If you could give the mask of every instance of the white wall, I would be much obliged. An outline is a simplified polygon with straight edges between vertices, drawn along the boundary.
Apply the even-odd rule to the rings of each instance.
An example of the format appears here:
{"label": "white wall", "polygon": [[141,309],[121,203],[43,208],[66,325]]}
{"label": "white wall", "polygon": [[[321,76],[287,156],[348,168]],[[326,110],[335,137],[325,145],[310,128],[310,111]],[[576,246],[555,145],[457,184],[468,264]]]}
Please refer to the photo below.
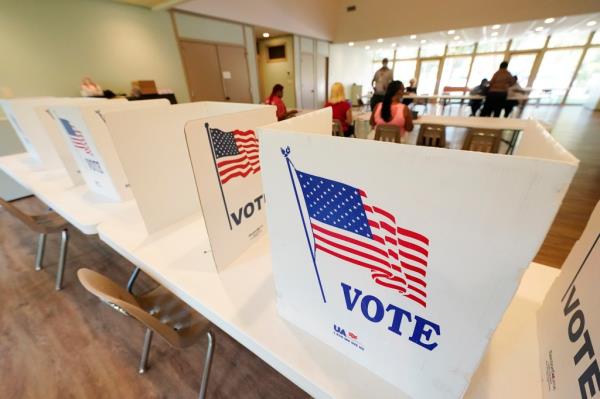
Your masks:
{"label": "white wall", "polygon": [[333,40],[335,12],[340,8],[335,0],[304,0],[300,2],[293,0],[192,0],[176,6],[177,9],[249,24],[267,27],[305,36],[328,40]]}
{"label": "white wall", "polygon": [[362,47],[350,47],[346,44],[333,44],[329,46],[330,57],[329,70],[329,86],[336,82],[341,82],[345,87],[347,97],[350,97],[350,86],[354,83],[362,86],[362,94],[365,95],[371,90],[372,68],[372,53],[364,50]]}
{"label": "white wall", "polygon": [[[294,51],[292,36],[283,36],[266,39],[261,39],[258,44],[259,50],[259,58],[260,72],[262,84],[261,93],[261,102],[270,95],[273,86],[278,83],[284,85],[284,95],[283,100],[289,110],[297,106],[296,97],[296,89],[295,80],[297,80],[295,70],[295,65],[296,55]],[[286,45],[286,61],[268,61],[268,46]]]}

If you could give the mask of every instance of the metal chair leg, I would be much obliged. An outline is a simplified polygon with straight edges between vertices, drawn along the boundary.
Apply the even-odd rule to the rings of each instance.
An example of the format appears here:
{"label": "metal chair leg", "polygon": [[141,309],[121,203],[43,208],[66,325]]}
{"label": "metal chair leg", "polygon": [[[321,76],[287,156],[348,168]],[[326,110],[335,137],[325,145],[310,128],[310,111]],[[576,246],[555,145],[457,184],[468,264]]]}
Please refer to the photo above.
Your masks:
{"label": "metal chair leg", "polygon": [[208,381],[211,367],[212,363],[212,356],[213,356],[215,340],[213,332],[209,330],[207,333],[207,349],[202,376],[200,391],[199,395],[199,399],[205,399],[208,385]]}
{"label": "metal chair leg", "polygon": [[139,274],[140,270],[140,268],[139,267],[135,267],[131,274],[127,284],[127,291],[132,294],[132,292],[133,286]]}
{"label": "metal chair leg", "polygon": [[153,331],[151,329],[147,328],[145,335],[144,342],[144,344],[140,361],[139,370],[138,370],[140,374],[144,374],[147,368],[147,363],[149,355],[149,352],[152,340],[153,335]]}
{"label": "metal chair leg", "polygon": [[38,271],[42,269],[42,266],[45,248],[46,238],[46,234],[44,233],[40,233],[39,235],[35,265],[35,270]]}
{"label": "metal chair leg", "polygon": [[66,261],[68,241],[69,239],[68,230],[66,229],[61,232],[61,237],[60,252],[57,273],[55,285],[55,290],[61,290],[62,286],[65,265]]}

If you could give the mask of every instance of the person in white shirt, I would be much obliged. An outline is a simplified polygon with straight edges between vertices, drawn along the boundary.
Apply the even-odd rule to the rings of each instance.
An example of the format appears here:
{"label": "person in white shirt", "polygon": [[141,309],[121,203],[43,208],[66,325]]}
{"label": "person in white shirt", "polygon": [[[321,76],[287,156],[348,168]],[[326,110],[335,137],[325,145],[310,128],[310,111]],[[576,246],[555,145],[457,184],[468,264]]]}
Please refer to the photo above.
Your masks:
{"label": "person in white shirt", "polygon": [[374,93],[372,97],[370,102],[371,110],[373,111],[376,105],[380,102],[382,102],[387,90],[388,85],[393,79],[393,72],[387,67],[388,63],[388,59],[384,58],[382,61],[382,67],[378,70],[375,73],[371,83],[374,90]]}
{"label": "person in white shirt", "polygon": [[519,85],[517,76],[514,74],[514,84],[508,88],[507,95],[507,100],[504,106],[504,117],[508,117],[516,106],[519,104],[519,100],[513,99],[527,92]]}

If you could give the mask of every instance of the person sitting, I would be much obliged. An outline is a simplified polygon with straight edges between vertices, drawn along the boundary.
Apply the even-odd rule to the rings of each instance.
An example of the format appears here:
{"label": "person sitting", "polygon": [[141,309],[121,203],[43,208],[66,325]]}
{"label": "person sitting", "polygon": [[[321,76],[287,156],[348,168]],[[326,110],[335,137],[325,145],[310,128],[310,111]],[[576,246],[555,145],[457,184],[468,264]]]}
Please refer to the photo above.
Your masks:
{"label": "person sitting", "polygon": [[481,116],[491,116],[493,112],[494,117],[499,117],[506,101],[508,89],[514,84],[514,77],[508,70],[508,61],[503,61],[500,65],[499,70],[495,72],[491,80],[483,108],[481,112]]}
{"label": "person sitting", "polygon": [[80,88],[80,92],[83,97],[102,97],[104,94],[102,89],[99,85],[92,81],[91,77],[84,77],[81,82]]}
{"label": "person sitting", "polygon": [[411,113],[407,106],[402,104],[400,100],[404,91],[404,87],[401,81],[392,81],[388,87],[382,102],[378,103],[374,111],[371,115],[370,124],[375,127],[382,124],[391,124],[399,126],[401,134],[403,137],[406,131],[413,131],[413,121]]}
{"label": "person sitting", "polygon": [[[410,93],[416,95],[417,93],[416,79],[412,78],[409,82],[409,86],[405,88],[406,93]],[[413,101],[413,99],[409,98],[404,98],[401,102],[405,105],[410,105]]]}
{"label": "person sitting", "polygon": [[284,120],[297,113],[297,110],[292,110],[288,111],[282,99],[284,87],[280,84],[275,84],[269,97],[265,100],[265,104],[269,105],[273,105],[277,107],[276,114],[278,121]]}
{"label": "person sitting", "polygon": [[354,134],[354,127],[352,124],[352,111],[350,103],[346,98],[344,88],[340,82],[337,82],[332,85],[328,101],[324,105],[324,107],[332,107],[332,119],[340,122],[345,137],[348,137]]}
{"label": "person sitting", "polygon": [[522,95],[527,92],[519,85],[517,75],[514,75],[514,84],[509,87],[507,94],[507,99],[504,108],[504,116],[507,117],[512,113],[513,108],[519,104],[519,100],[515,99],[517,97]]}
{"label": "person sitting", "polygon": [[[485,96],[487,92],[489,85],[489,81],[485,78],[481,81],[480,85],[476,86],[470,90],[470,96]],[[483,103],[483,99],[472,99],[468,102],[471,109],[471,116],[475,116]]]}

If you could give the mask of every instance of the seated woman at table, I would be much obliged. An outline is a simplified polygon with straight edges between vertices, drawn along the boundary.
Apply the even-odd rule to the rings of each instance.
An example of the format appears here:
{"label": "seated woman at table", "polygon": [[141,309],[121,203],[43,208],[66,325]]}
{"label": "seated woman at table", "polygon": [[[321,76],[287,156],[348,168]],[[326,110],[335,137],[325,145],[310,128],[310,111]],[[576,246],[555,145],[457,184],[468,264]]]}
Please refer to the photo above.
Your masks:
{"label": "seated woman at table", "polygon": [[[489,81],[484,78],[479,85],[471,89],[469,94],[473,96],[477,95],[478,96],[485,96],[489,87]],[[471,108],[471,116],[476,116],[477,112],[481,107],[484,99],[472,99],[469,101],[469,105]]]}
{"label": "seated woman at table", "polygon": [[509,117],[514,107],[519,104],[519,100],[516,100],[515,97],[523,96],[527,92],[519,85],[517,75],[514,75],[514,84],[509,87],[507,94],[507,99],[504,105],[504,117]]}
{"label": "seated woman at table", "polygon": [[[407,94],[411,94],[416,95],[417,93],[417,89],[416,80],[417,79],[413,78],[409,80],[409,86],[404,89]],[[412,103],[414,99],[408,98],[404,98],[402,101],[403,104],[408,105]]]}
{"label": "seated woman at table", "polygon": [[324,105],[324,107],[332,107],[332,119],[340,122],[345,137],[348,137],[354,134],[354,127],[352,124],[352,111],[350,103],[346,97],[343,85],[339,82],[337,82],[332,85],[328,101]]}
{"label": "seated woman at table", "polygon": [[406,131],[411,132],[413,129],[413,122],[412,115],[407,106],[400,102],[404,89],[402,82],[398,81],[394,81],[389,84],[385,95],[383,101],[377,105],[374,111],[371,115],[370,124],[375,127],[381,124],[391,124],[399,126],[400,128],[401,135],[404,136]]}
{"label": "seated woman at table", "polygon": [[269,105],[273,105],[277,107],[276,114],[278,121],[284,120],[297,113],[297,110],[292,110],[288,111],[282,99],[284,87],[280,84],[274,84],[271,94],[265,101],[265,104]]}

